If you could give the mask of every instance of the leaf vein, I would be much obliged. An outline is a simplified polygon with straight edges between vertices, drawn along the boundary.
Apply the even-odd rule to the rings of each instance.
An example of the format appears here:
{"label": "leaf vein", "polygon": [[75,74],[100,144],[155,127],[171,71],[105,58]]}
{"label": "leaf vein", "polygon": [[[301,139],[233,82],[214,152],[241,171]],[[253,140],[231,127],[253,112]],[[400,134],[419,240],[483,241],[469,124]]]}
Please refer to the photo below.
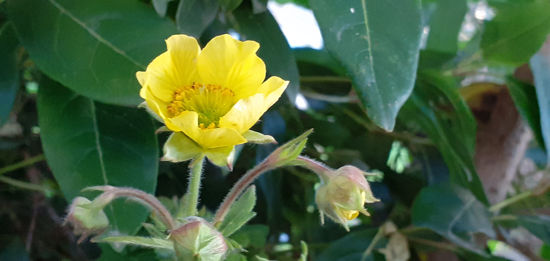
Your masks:
{"label": "leaf vein", "polygon": [[59,10],[59,12],[64,14],[84,29],[93,37],[99,42],[100,42],[107,46],[111,49],[139,67],[145,69],[146,67],[137,61],[132,58],[123,50],[122,50],[93,30],[84,22],[79,19],[72,13],[66,9],[60,4],[54,0],[48,0],[52,5]]}

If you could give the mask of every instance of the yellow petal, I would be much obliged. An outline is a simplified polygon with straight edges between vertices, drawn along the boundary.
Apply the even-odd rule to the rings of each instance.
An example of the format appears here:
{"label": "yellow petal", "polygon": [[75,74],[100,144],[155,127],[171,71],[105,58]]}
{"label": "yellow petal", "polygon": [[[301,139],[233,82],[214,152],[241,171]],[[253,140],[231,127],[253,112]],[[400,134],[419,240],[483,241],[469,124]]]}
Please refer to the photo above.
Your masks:
{"label": "yellow petal", "polygon": [[201,147],[184,134],[180,132],[173,132],[170,136],[164,145],[163,149],[164,153],[162,160],[176,162],[186,161],[201,155],[202,151]]}
{"label": "yellow petal", "polygon": [[142,79],[139,81],[144,81],[145,85],[141,85],[150,89],[154,96],[160,99],[164,102],[168,102],[171,101],[173,92],[178,86],[174,76],[176,73],[172,64],[170,56],[168,52],[165,52],[155,58],[148,66],[146,71],[141,75]]}
{"label": "yellow petal", "polygon": [[170,54],[171,60],[176,72],[174,76],[179,88],[180,87],[190,85],[194,81],[198,80],[196,61],[200,51],[199,45],[196,39],[186,35],[180,34],[169,37],[166,41],[168,51]]}
{"label": "yellow petal", "polygon": [[235,128],[238,132],[243,133],[251,128],[259,119],[280,97],[288,85],[288,81],[285,81],[278,77],[270,77],[267,81],[263,83],[259,89],[258,88],[259,93],[249,97],[239,100],[226,115],[220,118],[220,127]]}
{"label": "yellow petal", "polygon": [[166,104],[155,96],[152,93],[149,88],[142,88],[142,89],[144,96],[145,101],[149,110],[155,114],[160,118],[160,121],[166,123],[167,116],[166,108]]}
{"label": "yellow petal", "polygon": [[198,72],[202,80],[211,84],[219,85],[234,91],[237,98],[238,99],[252,95],[265,78],[266,70],[264,62],[255,54],[259,47],[259,43],[252,41],[239,41],[226,34],[214,38],[207,44],[200,54],[197,60],[198,68]]}
{"label": "yellow petal", "polygon": [[205,154],[209,160],[209,161],[218,166],[222,167],[231,166],[233,163],[234,146],[227,146],[225,147],[210,149],[205,150]]}
{"label": "yellow petal", "polygon": [[272,136],[263,134],[261,133],[250,130],[247,131],[243,133],[243,137],[250,143],[262,144],[273,143],[277,143],[275,139]]}
{"label": "yellow petal", "polygon": [[198,141],[199,144],[208,149],[215,148],[230,146],[246,143],[247,140],[239,133],[236,130],[228,128],[216,128],[214,129],[200,129],[200,133]]}
{"label": "yellow petal", "polygon": [[202,147],[207,149],[238,145],[246,142],[246,139],[239,133],[233,129],[224,128],[202,129],[198,127],[198,113],[191,111],[185,111],[176,117],[165,119],[166,126],[173,131],[179,131],[183,132]]}
{"label": "yellow petal", "polygon": [[173,131],[179,131],[183,132],[193,140],[198,143],[198,138],[200,130],[198,126],[198,114],[193,111],[184,111],[175,117],[165,119],[167,127]]}
{"label": "yellow petal", "polygon": [[194,81],[198,81],[198,75],[196,72],[196,59],[200,52],[200,48],[197,42],[194,38],[184,35],[174,35],[166,40],[168,50],[157,57],[149,64],[145,72],[138,72],[136,76],[143,87],[148,87],[156,97],[165,102],[171,101],[174,90],[180,87],[189,85]]}

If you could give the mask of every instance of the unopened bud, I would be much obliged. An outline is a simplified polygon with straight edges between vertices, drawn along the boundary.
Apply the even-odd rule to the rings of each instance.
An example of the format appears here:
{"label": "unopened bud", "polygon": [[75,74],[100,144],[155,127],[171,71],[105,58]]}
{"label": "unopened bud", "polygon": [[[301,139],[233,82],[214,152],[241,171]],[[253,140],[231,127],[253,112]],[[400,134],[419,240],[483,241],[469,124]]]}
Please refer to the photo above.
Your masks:
{"label": "unopened bud", "polygon": [[209,223],[203,219],[198,217],[188,217],[184,224],[170,233],[169,238],[174,242],[174,246],[179,260],[215,261],[224,260],[228,248],[223,235],[218,231]]}
{"label": "unopened bud", "polygon": [[69,208],[69,212],[66,218],[65,223],[70,223],[72,226],[76,235],[81,235],[78,241],[80,243],[87,237],[91,235],[100,234],[109,226],[109,222],[107,217],[102,208],[94,205],[91,201],[86,198],[82,197],[76,197],[73,201]]}
{"label": "unopened bud", "polygon": [[355,219],[361,213],[368,216],[369,214],[364,207],[364,203],[371,203],[379,201],[373,195],[369,185],[364,176],[364,172],[357,168],[349,165],[340,168],[336,170],[328,176],[326,183],[319,187],[316,193],[316,202],[321,213],[321,221],[324,222],[323,215],[327,216],[336,222],[342,224],[348,231],[347,221]]}
{"label": "unopened bud", "polygon": [[278,148],[270,154],[266,160],[270,167],[273,168],[290,165],[296,165],[295,161],[302,152],[306,144],[308,137],[313,131],[313,129],[310,129],[299,136],[289,141]]}

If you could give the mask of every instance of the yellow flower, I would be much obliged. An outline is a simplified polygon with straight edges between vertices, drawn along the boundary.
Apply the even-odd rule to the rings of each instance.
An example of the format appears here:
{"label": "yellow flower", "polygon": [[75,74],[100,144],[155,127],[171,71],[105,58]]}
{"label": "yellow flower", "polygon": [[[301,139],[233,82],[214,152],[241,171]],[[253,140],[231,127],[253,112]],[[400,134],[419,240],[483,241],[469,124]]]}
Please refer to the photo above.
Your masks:
{"label": "yellow flower", "polygon": [[165,159],[172,161],[184,161],[195,157],[199,154],[204,154],[217,165],[225,165],[235,145],[251,142],[261,143],[274,142],[272,137],[249,130],[259,119],[279,98],[289,83],[278,77],[271,77],[264,82],[266,71],[265,64],[256,54],[260,44],[253,41],[239,41],[226,34],[214,38],[201,50],[195,38],[184,35],[174,35],[166,40],[167,51],[155,58],[148,66],[145,72],[137,72],[136,76],[141,86],[140,94],[149,109],[162,120],[168,129],[174,132],[165,145]]}
{"label": "yellow flower", "polygon": [[347,221],[355,219],[361,213],[368,216],[369,214],[364,207],[364,203],[371,203],[379,201],[373,195],[362,171],[355,167],[347,165],[340,168],[330,174],[326,183],[319,187],[316,192],[316,202],[321,214],[321,221],[324,222],[323,215],[326,215],[334,221],[343,225],[348,231]]}

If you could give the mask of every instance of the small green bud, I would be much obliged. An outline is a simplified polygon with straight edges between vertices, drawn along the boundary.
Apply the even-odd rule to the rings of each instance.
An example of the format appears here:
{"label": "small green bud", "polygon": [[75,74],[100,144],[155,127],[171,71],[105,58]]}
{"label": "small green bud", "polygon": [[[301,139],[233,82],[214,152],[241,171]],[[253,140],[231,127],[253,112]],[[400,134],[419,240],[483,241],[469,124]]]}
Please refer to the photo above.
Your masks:
{"label": "small green bud", "polygon": [[174,242],[174,246],[179,260],[213,261],[219,261],[224,259],[227,251],[228,247],[222,234],[213,227],[210,223],[199,217],[187,217],[184,224],[170,233],[169,238]]}
{"label": "small green bud", "polygon": [[321,222],[324,223],[323,215],[327,216],[336,222],[342,224],[349,231],[346,222],[354,219],[361,213],[368,216],[369,214],[364,207],[364,203],[371,203],[379,201],[373,195],[368,182],[365,178],[363,171],[353,166],[348,165],[340,168],[327,175],[326,183],[318,188],[316,194],[316,202],[321,214]]}
{"label": "small green bud", "polygon": [[278,148],[270,154],[266,161],[271,168],[275,168],[288,165],[296,165],[295,161],[302,152],[304,148],[307,141],[308,136],[313,132],[313,129],[310,129],[299,136],[289,141]]}
{"label": "small green bud", "polygon": [[69,208],[68,214],[66,218],[65,223],[70,223],[72,226],[76,235],[81,235],[78,241],[80,243],[87,237],[91,235],[100,234],[109,226],[109,221],[107,217],[102,208],[94,205],[91,201],[86,198],[82,197],[76,197],[73,201]]}

